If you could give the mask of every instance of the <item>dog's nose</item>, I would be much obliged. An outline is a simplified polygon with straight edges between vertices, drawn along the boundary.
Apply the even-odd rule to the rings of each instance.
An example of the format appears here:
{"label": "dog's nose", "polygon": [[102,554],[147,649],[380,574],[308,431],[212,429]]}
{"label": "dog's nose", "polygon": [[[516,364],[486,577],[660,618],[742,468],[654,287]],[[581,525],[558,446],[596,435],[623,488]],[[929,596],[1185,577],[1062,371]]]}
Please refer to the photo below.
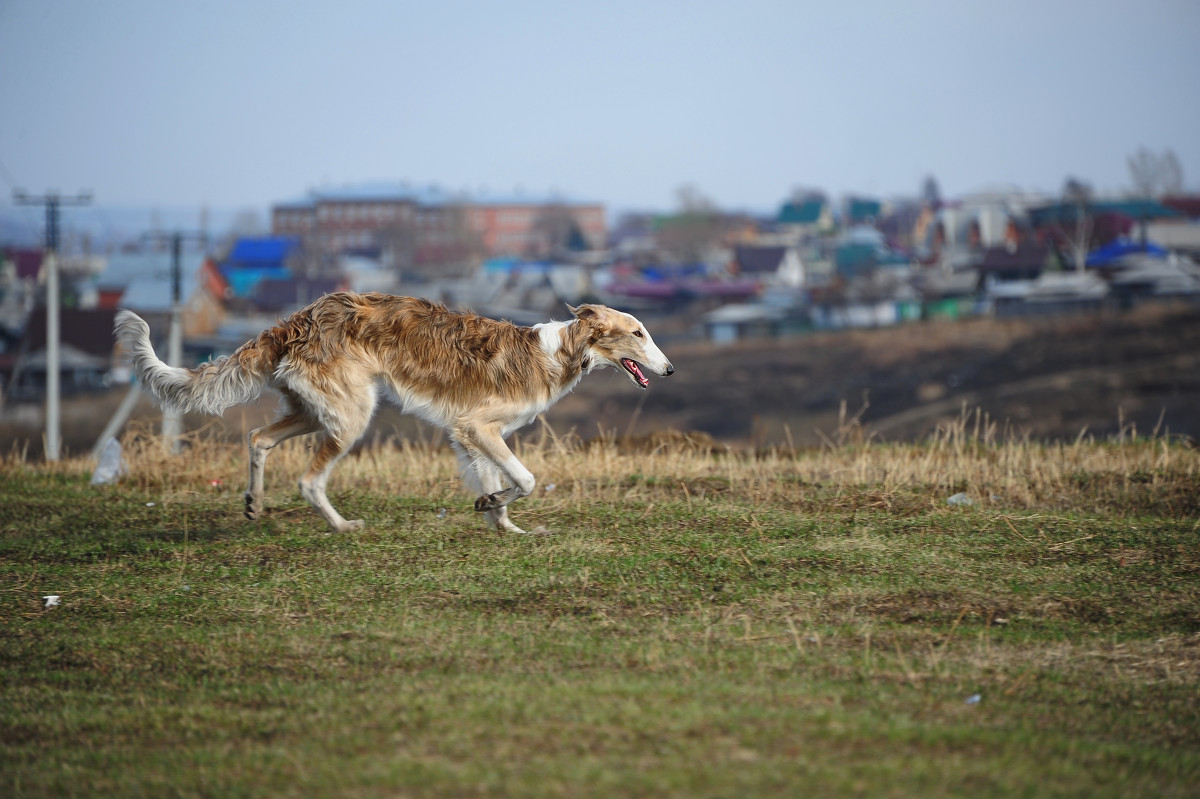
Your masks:
{"label": "dog's nose", "polygon": [[674,369],[672,365],[668,364],[665,373],[668,376],[673,374],[675,370]]}

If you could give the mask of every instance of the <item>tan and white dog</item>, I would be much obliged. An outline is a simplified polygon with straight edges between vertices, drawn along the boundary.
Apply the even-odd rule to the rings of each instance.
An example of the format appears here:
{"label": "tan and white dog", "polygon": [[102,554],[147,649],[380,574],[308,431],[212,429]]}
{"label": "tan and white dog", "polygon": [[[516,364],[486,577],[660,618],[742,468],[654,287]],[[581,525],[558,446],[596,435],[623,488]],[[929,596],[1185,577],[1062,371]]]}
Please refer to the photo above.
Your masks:
{"label": "tan and white dog", "polygon": [[366,430],[381,393],[409,412],[447,431],[469,488],[480,494],[473,506],[499,528],[523,533],[507,516],[507,504],[533,492],[536,479],[504,443],[507,435],[529,423],[575,387],[583,375],[603,366],[620,369],[642,390],[649,385],[643,369],[664,377],[675,370],[637,318],[597,304],[570,309],[575,319],[526,327],[451,310],[423,299],[343,292],[327,295],[244,344],[232,354],[191,369],[171,367],[154,355],[147,324],[130,310],[117,313],[115,334],[129,351],[138,377],[160,403],[183,410],[219,414],[229,407],[251,401],[269,386],[284,395],[278,420],[249,434],[249,486],[245,495],[245,516],[255,520],[263,510],[263,470],[269,450],[287,439],[309,433],[320,433],[315,456],[299,483],[301,493],[337,532],[361,529],[362,520],[347,521],[330,505],[325,488],[333,466]]}

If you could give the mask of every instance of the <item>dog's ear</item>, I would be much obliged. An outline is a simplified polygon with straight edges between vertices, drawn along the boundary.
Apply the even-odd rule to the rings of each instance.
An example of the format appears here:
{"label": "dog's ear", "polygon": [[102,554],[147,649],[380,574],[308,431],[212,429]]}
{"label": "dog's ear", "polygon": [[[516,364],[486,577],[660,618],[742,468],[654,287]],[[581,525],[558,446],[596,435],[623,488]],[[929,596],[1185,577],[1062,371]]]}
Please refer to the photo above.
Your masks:
{"label": "dog's ear", "polygon": [[603,306],[592,304],[587,304],[577,307],[567,306],[576,318],[590,326],[600,335],[607,333],[611,328],[611,323],[608,317],[608,309]]}

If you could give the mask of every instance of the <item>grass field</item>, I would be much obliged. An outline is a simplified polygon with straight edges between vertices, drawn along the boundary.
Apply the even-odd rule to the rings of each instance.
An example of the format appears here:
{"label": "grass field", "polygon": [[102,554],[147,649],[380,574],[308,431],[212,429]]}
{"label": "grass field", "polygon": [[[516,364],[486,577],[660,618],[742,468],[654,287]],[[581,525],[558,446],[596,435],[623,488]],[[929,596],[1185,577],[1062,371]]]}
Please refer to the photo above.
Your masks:
{"label": "grass field", "polygon": [[[545,429],[517,443],[540,488],[512,508],[518,525],[549,527],[550,536],[512,536],[485,530],[458,485],[449,451],[410,445],[369,449],[343,462],[330,493],[343,515],[368,521],[360,534],[331,534],[293,489],[306,455],[303,443],[281,448],[268,466],[268,516],[255,524],[240,518],[244,455],[238,446],[203,440],[173,459],[150,437],[125,437],[129,475],[116,486],[90,486],[88,460],[34,465],[14,456],[0,464],[0,796],[570,796],[1197,796],[1200,783],[1200,452],[1166,437],[1044,444],[996,438],[993,426],[965,418],[919,446],[856,441],[850,426],[821,450],[736,453],[663,435],[632,445],[562,441]],[[959,492],[972,504],[947,504]]]}

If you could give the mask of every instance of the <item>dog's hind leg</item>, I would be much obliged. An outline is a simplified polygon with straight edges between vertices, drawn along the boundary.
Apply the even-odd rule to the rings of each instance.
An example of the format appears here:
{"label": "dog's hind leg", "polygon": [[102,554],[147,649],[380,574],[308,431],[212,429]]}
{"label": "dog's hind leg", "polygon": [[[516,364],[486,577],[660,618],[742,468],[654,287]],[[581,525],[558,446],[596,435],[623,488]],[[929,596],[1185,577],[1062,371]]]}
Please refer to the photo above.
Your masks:
{"label": "dog's hind leg", "polygon": [[[498,473],[486,460],[472,456],[458,441],[452,440],[451,444],[459,462],[460,474],[467,489],[477,495],[497,492],[503,487]],[[512,532],[523,533],[524,531],[508,520],[506,509],[486,511],[485,518],[490,525]]]}
{"label": "dog's hind leg", "polygon": [[350,532],[362,529],[364,522],[360,520],[346,521],[333,507],[327,498],[326,489],[328,478],[335,464],[345,453],[345,447],[333,437],[327,435],[322,440],[308,469],[299,482],[299,488],[302,495],[336,532]]}
{"label": "dog's hind leg", "polygon": [[[475,500],[474,507],[476,511],[486,513],[490,521],[506,530],[524,532],[507,518],[506,506],[511,502],[532,493],[536,482],[534,476],[511,452],[497,430],[464,426],[455,428],[454,438],[467,453],[478,476],[482,495]],[[505,477],[512,486],[508,488],[502,488],[502,481]]]}
{"label": "dog's hind leg", "polygon": [[[475,484],[470,487],[485,496],[494,496],[502,491],[504,484],[499,470],[488,460],[481,459],[473,464],[472,468],[476,478]],[[523,534],[527,533],[510,520],[508,516],[507,506],[503,506],[494,509],[483,511],[486,521],[498,529],[513,533]]]}
{"label": "dog's hind leg", "polygon": [[293,410],[270,425],[252,430],[248,436],[249,462],[249,483],[245,497],[245,516],[254,521],[262,513],[264,489],[264,469],[267,456],[270,450],[287,439],[319,430],[320,426],[313,418],[303,411]]}
{"label": "dog's hind leg", "polygon": [[366,389],[349,393],[354,399],[353,403],[346,403],[335,416],[317,448],[313,461],[299,482],[299,488],[302,495],[337,532],[349,532],[362,529],[364,522],[360,520],[347,521],[333,508],[326,495],[326,487],[329,476],[336,463],[365,431],[374,409],[375,395],[368,385]]}

